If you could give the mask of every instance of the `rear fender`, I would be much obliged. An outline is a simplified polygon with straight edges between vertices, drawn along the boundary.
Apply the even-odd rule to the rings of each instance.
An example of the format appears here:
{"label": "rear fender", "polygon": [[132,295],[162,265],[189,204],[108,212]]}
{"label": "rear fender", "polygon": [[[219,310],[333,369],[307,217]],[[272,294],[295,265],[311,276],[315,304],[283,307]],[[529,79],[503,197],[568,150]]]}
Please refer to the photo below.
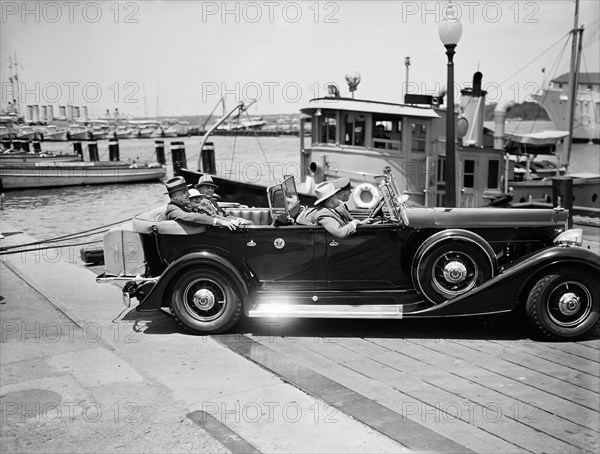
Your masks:
{"label": "rear fender", "polygon": [[505,312],[513,310],[520,299],[527,296],[526,294],[537,281],[554,267],[567,265],[579,267],[583,272],[596,273],[600,280],[600,256],[592,251],[579,247],[552,247],[534,253],[500,270],[500,274],[471,291],[433,307],[417,312],[405,315],[409,317],[427,317],[472,315]]}
{"label": "rear fender", "polygon": [[171,283],[183,272],[188,269],[201,266],[204,267],[210,266],[215,268],[227,275],[237,283],[240,296],[244,299],[254,288],[257,284],[255,278],[237,257],[224,250],[204,250],[189,253],[179,258],[170,264],[165,270],[158,281],[137,308],[138,311],[150,311],[159,309],[168,304],[163,304],[165,295]]}

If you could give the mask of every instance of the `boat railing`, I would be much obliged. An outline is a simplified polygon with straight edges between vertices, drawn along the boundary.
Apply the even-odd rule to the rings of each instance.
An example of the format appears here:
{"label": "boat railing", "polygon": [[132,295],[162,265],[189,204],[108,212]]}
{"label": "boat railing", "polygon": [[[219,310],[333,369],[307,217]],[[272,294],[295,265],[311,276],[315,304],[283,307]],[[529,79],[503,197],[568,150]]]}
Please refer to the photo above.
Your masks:
{"label": "boat railing", "polygon": [[389,139],[374,138],[372,139],[373,143],[373,148],[381,149],[394,150],[400,150],[401,148],[401,141],[397,140]]}

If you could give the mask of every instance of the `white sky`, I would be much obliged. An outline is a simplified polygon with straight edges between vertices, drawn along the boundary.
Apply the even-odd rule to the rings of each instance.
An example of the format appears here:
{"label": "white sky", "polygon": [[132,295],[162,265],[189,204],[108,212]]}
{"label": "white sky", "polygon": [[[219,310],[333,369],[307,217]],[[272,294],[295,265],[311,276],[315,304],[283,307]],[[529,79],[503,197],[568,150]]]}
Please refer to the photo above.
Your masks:
{"label": "white sky", "polygon": [[[312,97],[325,95],[327,82],[336,82],[343,97],[349,94],[343,77],[351,70],[358,70],[362,77],[356,97],[400,103],[405,75],[405,56],[411,57],[410,78],[412,92],[435,94],[446,82],[446,55],[438,36],[438,26],[448,1],[273,1],[241,2],[201,1],[9,1],[1,0],[0,43],[1,57],[2,109],[11,97],[9,79],[9,55],[17,54],[22,104],[46,104],[61,105],[87,105],[92,117],[118,107],[123,114],[155,116],[158,102],[160,115],[186,115],[209,114],[225,90],[227,106],[232,108],[236,100],[259,97],[250,114],[295,113]],[[505,1],[457,1],[464,30],[455,55],[455,82],[462,87],[469,86],[475,70],[483,72],[483,86],[489,90],[488,101],[509,100],[521,102],[543,82],[542,67],[546,67],[548,77],[568,72],[570,50],[562,41],[538,60],[532,61],[567,34],[573,25],[575,4],[573,0]],[[585,25],[583,72],[600,72],[599,0],[580,0],[580,24]],[[553,69],[560,53],[564,52],[559,69]]]}

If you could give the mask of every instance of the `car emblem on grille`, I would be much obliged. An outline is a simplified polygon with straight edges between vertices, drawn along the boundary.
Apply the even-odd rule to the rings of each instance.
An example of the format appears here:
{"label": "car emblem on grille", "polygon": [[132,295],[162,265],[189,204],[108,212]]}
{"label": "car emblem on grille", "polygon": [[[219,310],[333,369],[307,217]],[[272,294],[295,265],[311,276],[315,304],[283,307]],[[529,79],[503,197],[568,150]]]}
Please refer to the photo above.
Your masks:
{"label": "car emblem on grille", "polygon": [[278,249],[282,249],[285,245],[285,241],[281,238],[276,238],[274,241],[274,247]]}

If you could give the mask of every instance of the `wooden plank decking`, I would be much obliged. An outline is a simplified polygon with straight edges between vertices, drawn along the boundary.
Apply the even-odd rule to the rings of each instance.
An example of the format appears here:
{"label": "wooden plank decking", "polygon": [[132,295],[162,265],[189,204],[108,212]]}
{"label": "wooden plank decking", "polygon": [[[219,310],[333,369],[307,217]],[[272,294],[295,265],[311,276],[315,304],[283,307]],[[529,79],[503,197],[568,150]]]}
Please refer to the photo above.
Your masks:
{"label": "wooden plank decking", "polygon": [[[259,329],[255,322],[248,337],[287,359],[298,363],[370,399],[474,452],[598,452],[600,448],[600,341],[596,336],[581,342],[555,343],[535,341],[527,338],[527,327],[516,322],[514,328],[507,324],[515,317],[500,317],[487,323],[485,318],[471,326],[467,322],[462,330],[458,321],[428,323],[423,321],[375,322],[273,321]],[[444,338],[431,337],[436,329],[449,336]],[[415,333],[420,330],[429,331],[428,336],[419,338]],[[488,326],[488,336],[482,336]],[[476,330],[469,336],[471,327]]]}

